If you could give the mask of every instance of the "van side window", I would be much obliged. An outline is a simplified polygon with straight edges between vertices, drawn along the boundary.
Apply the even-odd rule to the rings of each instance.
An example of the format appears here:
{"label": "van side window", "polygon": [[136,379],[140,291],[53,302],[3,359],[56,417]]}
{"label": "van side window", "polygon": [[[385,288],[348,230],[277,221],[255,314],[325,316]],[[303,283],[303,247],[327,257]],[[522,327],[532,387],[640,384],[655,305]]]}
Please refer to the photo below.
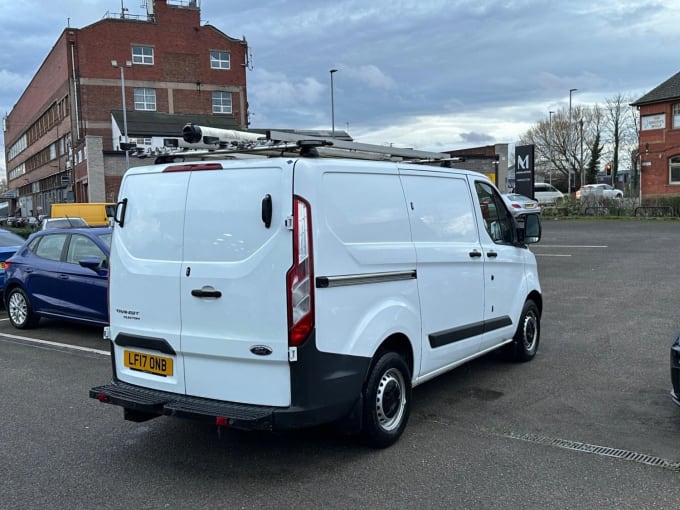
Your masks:
{"label": "van side window", "polygon": [[480,206],[485,228],[491,239],[496,243],[513,243],[513,222],[509,212],[505,206],[502,199],[495,190],[485,183],[481,182],[476,182],[475,187],[479,200]]}

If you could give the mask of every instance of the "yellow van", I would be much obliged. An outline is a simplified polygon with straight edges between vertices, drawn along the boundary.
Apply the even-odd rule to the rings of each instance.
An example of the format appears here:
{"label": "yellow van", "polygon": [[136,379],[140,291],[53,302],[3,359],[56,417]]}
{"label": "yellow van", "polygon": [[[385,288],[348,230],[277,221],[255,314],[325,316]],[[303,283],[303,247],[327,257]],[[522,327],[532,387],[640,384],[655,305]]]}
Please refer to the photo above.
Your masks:
{"label": "yellow van", "polygon": [[115,213],[115,203],[59,203],[51,205],[51,217],[55,218],[60,217],[81,217],[91,226],[108,226]]}

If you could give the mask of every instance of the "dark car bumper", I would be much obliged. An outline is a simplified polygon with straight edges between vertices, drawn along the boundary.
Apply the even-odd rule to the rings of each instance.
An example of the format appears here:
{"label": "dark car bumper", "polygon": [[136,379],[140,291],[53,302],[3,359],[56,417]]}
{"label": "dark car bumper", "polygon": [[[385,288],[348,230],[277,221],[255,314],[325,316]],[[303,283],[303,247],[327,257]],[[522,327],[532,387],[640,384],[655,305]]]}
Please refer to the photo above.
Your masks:
{"label": "dark car bumper", "polygon": [[671,381],[672,385],[671,398],[676,404],[680,406],[680,331],[675,335],[673,344],[671,348],[670,357]]}

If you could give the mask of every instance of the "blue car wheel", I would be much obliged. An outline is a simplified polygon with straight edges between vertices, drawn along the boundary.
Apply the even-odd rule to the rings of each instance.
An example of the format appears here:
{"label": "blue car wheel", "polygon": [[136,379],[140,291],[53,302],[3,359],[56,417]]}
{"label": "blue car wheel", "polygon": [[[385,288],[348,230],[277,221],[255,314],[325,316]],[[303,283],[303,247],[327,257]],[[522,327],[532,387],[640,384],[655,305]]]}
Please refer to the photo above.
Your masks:
{"label": "blue car wheel", "polygon": [[10,321],[15,328],[20,329],[28,329],[36,326],[40,318],[33,313],[28,297],[21,288],[16,287],[9,292],[7,300],[7,311]]}

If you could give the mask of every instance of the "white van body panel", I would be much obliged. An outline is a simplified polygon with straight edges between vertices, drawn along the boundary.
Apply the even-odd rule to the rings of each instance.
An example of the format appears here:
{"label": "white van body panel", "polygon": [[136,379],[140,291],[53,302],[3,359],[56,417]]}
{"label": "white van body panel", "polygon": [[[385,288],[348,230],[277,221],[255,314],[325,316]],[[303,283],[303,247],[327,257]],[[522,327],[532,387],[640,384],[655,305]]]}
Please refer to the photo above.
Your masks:
{"label": "white van body panel", "polygon": [[450,363],[452,359],[466,358],[478,351],[482,335],[473,335],[459,341],[442,343],[436,339],[441,335],[469,324],[482,323],[483,317],[484,281],[484,266],[481,258],[471,258],[470,253],[481,250],[470,190],[465,175],[457,176],[450,173],[403,168],[401,172],[413,239],[418,261],[417,267],[422,329],[420,341],[423,351],[421,366],[416,371],[418,376],[435,371]]}
{"label": "white van body panel", "polygon": [[[187,194],[181,288],[182,349],[187,394],[220,400],[282,406],[290,404],[285,274],[292,264],[291,232],[284,227],[284,219],[291,211],[290,191],[291,177],[290,169],[267,167],[264,161],[258,168],[192,172]],[[261,202],[267,193],[272,197],[273,213],[270,229],[264,227],[261,217]],[[192,290],[201,288],[218,289],[223,295],[218,299],[193,297]],[[251,346],[264,345],[272,350],[271,355],[259,357],[250,352]]]}
{"label": "white van body panel", "polygon": [[[152,167],[145,172],[129,173],[121,185],[121,196],[128,198],[125,228],[117,228],[114,233],[110,258],[110,277],[115,283],[109,286],[109,304],[111,328],[115,335],[130,335],[152,338],[164,338],[176,352],[181,352],[181,310],[180,295],[183,222],[186,190],[190,173],[167,174],[159,178],[160,168]],[[174,374],[169,377],[160,377],[126,368],[123,359],[125,348],[116,346],[114,353],[119,380],[161,390],[179,393],[185,393],[185,383],[183,359],[180,355],[174,359]],[[153,354],[148,349],[136,349],[138,353]],[[154,299],[149,299],[149,289],[153,289]]]}
{"label": "white van body panel", "polygon": [[[415,272],[416,266],[415,250],[410,240],[410,232],[403,194],[396,167],[370,163],[363,163],[359,173],[356,162],[325,160],[323,167],[307,166],[304,160],[296,164],[296,193],[313,202],[314,248],[314,264],[316,277],[345,277]],[[321,351],[371,357],[381,342],[394,333],[406,333],[409,338],[417,339],[420,323],[416,279],[411,279],[316,289],[316,316],[317,346]],[[419,342],[413,342],[414,357],[419,358]]]}
{"label": "white van body panel", "polygon": [[[123,334],[167,340],[175,351],[173,376],[163,377],[125,368],[123,362],[123,347],[116,347],[116,363],[121,381],[171,392],[214,399],[262,405],[287,406],[290,402],[285,276],[292,262],[291,233],[283,224],[291,209],[292,168],[273,167],[264,160],[246,169],[167,172],[158,179],[158,166],[149,173],[128,172],[120,197],[127,198],[124,228],[117,227],[113,241],[111,265],[115,282],[111,287],[111,334],[114,339]],[[261,201],[266,194],[271,195],[274,210],[270,229],[265,228],[261,218]],[[199,298],[192,295],[194,289],[215,289],[222,293],[220,298]],[[271,350],[270,356],[257,356],[249,349],[260,344]],[[149,352],[135,347],[134,352]],[[152,288],[153,300],[148,299]]]}
{"label": "white van body panel", "polygon": [[[533,258],[533,269],[535,273],[536,265],[534,256],[529,250],[519,249],[513,245],[495,243],[484,228],[480,228],[480,239],[484,265],[484,321],[488,323],[506,318],[509,319],[506,326],[492,329],[484,333],[480,346],[480,350],[484,351],[505,342],[513,337],[517,328],[517,322],[530,289],[527,282],[527,275],[532,273],[531,262]],[[474,200],[474,211],[480,211],[479,200],[475,193]],[[471,177],[471,189],[475,189],[475,182],[487,182]],[[483,219],[479,218],[480,224]]]}

